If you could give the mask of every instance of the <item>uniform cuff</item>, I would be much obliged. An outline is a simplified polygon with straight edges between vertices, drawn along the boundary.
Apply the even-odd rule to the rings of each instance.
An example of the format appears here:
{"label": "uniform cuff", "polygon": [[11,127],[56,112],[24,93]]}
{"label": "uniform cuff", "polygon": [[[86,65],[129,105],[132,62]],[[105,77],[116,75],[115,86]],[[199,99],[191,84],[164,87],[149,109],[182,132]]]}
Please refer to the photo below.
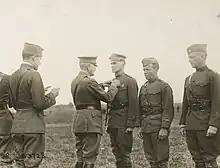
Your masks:
{"label": "uniform cuff", "polygon": [[170,124],[171,124],[169,120],[165,120],[161,122],[163,123],[162,124],[161,127],[164,128],[169,129],[170,128]]}

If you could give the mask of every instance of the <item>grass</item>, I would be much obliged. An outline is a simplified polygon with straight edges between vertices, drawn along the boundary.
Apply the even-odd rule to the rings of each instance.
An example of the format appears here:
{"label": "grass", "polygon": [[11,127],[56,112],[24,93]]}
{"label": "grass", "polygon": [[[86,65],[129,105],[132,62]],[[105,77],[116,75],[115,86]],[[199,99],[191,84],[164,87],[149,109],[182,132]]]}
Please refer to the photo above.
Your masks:
{"label": "grass", "polygon": [[[64,106],[56,106],[46,111],[47,130],[46,137],[46,149],[45,158],[41,164],[40,168],[73,168],[76,160],[75,147],[75,140],[73,135],[71,131],[71,126],[74,110],[73,106]],[[169,168],[193,168],[193,163],[191,157],[188,151],[186,146],[185,139],[181,137],[179,133],[178,122],[180,113],[176,113],[174,120],[172,124],[170,136],[170,155]],[[115,168],[114,164],[115,160],[113,155],[111,151],[109,138],[108,134],[104,133],[101,144],[100,152],[97,159],[96,166],[98,168]],[[134,130],[134,139],[132,156],[133,168],[145,168],[149,167],[149,165],[145,158],[142,145],[142,140],[137,137],[138,130]]]}

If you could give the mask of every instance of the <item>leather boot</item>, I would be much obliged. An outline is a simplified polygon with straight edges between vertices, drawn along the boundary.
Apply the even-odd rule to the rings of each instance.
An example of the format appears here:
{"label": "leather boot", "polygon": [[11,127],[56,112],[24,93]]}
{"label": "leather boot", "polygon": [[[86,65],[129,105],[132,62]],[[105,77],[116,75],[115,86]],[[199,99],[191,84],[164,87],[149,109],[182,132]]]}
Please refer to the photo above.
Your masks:
{"label": "leather boot", "polygon": [[199,163],[195,163],[195,168],[206,168],[205,163],[201,162]]}
{"label": "leather boot", "polygon": [[94,164],[89,164],[85,163],[83,168],[94,168]]}
{"label": "leather boot", "polygon": [[162,168],[168,168],[168,162],[163,162],[159,163],[159,166],[157,167]]}
{"label": "leather boot", "polygon": [[125,163],[124,168],[132,168],[132,164],[130,163]]}
{"label": "leather boot", "polygon": [[116,168],[124,168],[124,166],[123,161],[116,161]]}
{"label": "leather boot", "polygon": [[76,162],[75,167],[76,168],[83,168],[83,162]]}
{"label": "leather boot", "polygon": [[216,160],[208,162],[205,163],[206,167],[207,168],[218,168],[218,164],[217,164]]}
{"label": "leather boot", "polygon": [[159,168],[158,164],[156,163],[152,163],[151,161],[150,166],[152,168]]}

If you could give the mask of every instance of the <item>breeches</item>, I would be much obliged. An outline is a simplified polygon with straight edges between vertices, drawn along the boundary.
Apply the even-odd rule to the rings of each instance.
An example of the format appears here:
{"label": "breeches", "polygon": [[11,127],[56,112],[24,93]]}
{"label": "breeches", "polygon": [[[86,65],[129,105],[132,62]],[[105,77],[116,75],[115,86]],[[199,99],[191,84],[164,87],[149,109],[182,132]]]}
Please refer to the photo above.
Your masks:
{"label": "breeches", "polygon": [[168,137],[162,140],[158,139],[158,132],[154,132],[156,133],[151,133],[147,134],[143,133],[143,143],[145,156],[148,161],[152,164],[158,164],[162,162],[167,162],[169,159],[169,141]]}
{"label": "breeches", "polygon": [[99,151],[101,138],[101,134],[97,133],[75,133],[76,142],[77,156],[78,162],[84,162],[88,164],[94,164],[97,158]]}
{"label": "breeches", "polygon": [[123,162],[123,164],[127,165],[131,165],[131,160],[130,155],[132,151],[133,139],[133,137],[132,132],[128,133],[125,132],[125,129],[117,128],[108,128],[108,131],[110,138],[111,143],[112,151],[116,159],[116,162]]}
{"label": "breeches", "polygon": [[206,132],[208,131],[186,131],[186,140],[188,148],[192,156],[193,161],[197,164],[211,163],[211,164],[216,162],[216,160],[220,153],[220,139],[219,134],[213,137],[206,137]]}
{"label": "breeches", "polygon": [[16,156],[15,159],[18,166],[18,167],[25,168],[38,168],[44,157],[45,147],[45,134],[41,133],[28,133],[30,134],[24,133],[26,134],[15,134],[13,138],[13,142],[16,148],[15,151]]}

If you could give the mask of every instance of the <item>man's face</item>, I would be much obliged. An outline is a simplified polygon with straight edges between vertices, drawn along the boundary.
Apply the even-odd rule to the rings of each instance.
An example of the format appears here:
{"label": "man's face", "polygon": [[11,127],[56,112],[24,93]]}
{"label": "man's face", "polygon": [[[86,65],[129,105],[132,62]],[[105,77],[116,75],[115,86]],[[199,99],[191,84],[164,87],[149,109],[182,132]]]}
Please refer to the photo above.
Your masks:
{"label": "man's face", "polygon": [[111,65],[112,73],[116,73],[120,71],[124,68],[125,64],[125,62],[123,61],[111,61]]}
{"label": "man's face", "polygon": [[150,64],[148,65],[143,67],[143,69],[145,77],[147,80],[154,79],[157,77],[157,71],[154,69],[152,64]]}
{"label": "man's face", "polygon": [[34,69],[37,70],[38,70],[39,67],[41,63],[42,58],[42,54],[40,54],[32,57],[33,65]]}
{"label": "man's face", "polygon": [[201,67],[205,65],[206,57],[204,53],[198,52],[194,52],[192,53],[188,56],[190,64],[191,64],[192,68],[197,68]]}
{"label": "man's face", "polygon": [[92,64],[91,63],[88,67],[88,73],[91,75],[89,76],[94,76],[96,70],[96,66]]}

